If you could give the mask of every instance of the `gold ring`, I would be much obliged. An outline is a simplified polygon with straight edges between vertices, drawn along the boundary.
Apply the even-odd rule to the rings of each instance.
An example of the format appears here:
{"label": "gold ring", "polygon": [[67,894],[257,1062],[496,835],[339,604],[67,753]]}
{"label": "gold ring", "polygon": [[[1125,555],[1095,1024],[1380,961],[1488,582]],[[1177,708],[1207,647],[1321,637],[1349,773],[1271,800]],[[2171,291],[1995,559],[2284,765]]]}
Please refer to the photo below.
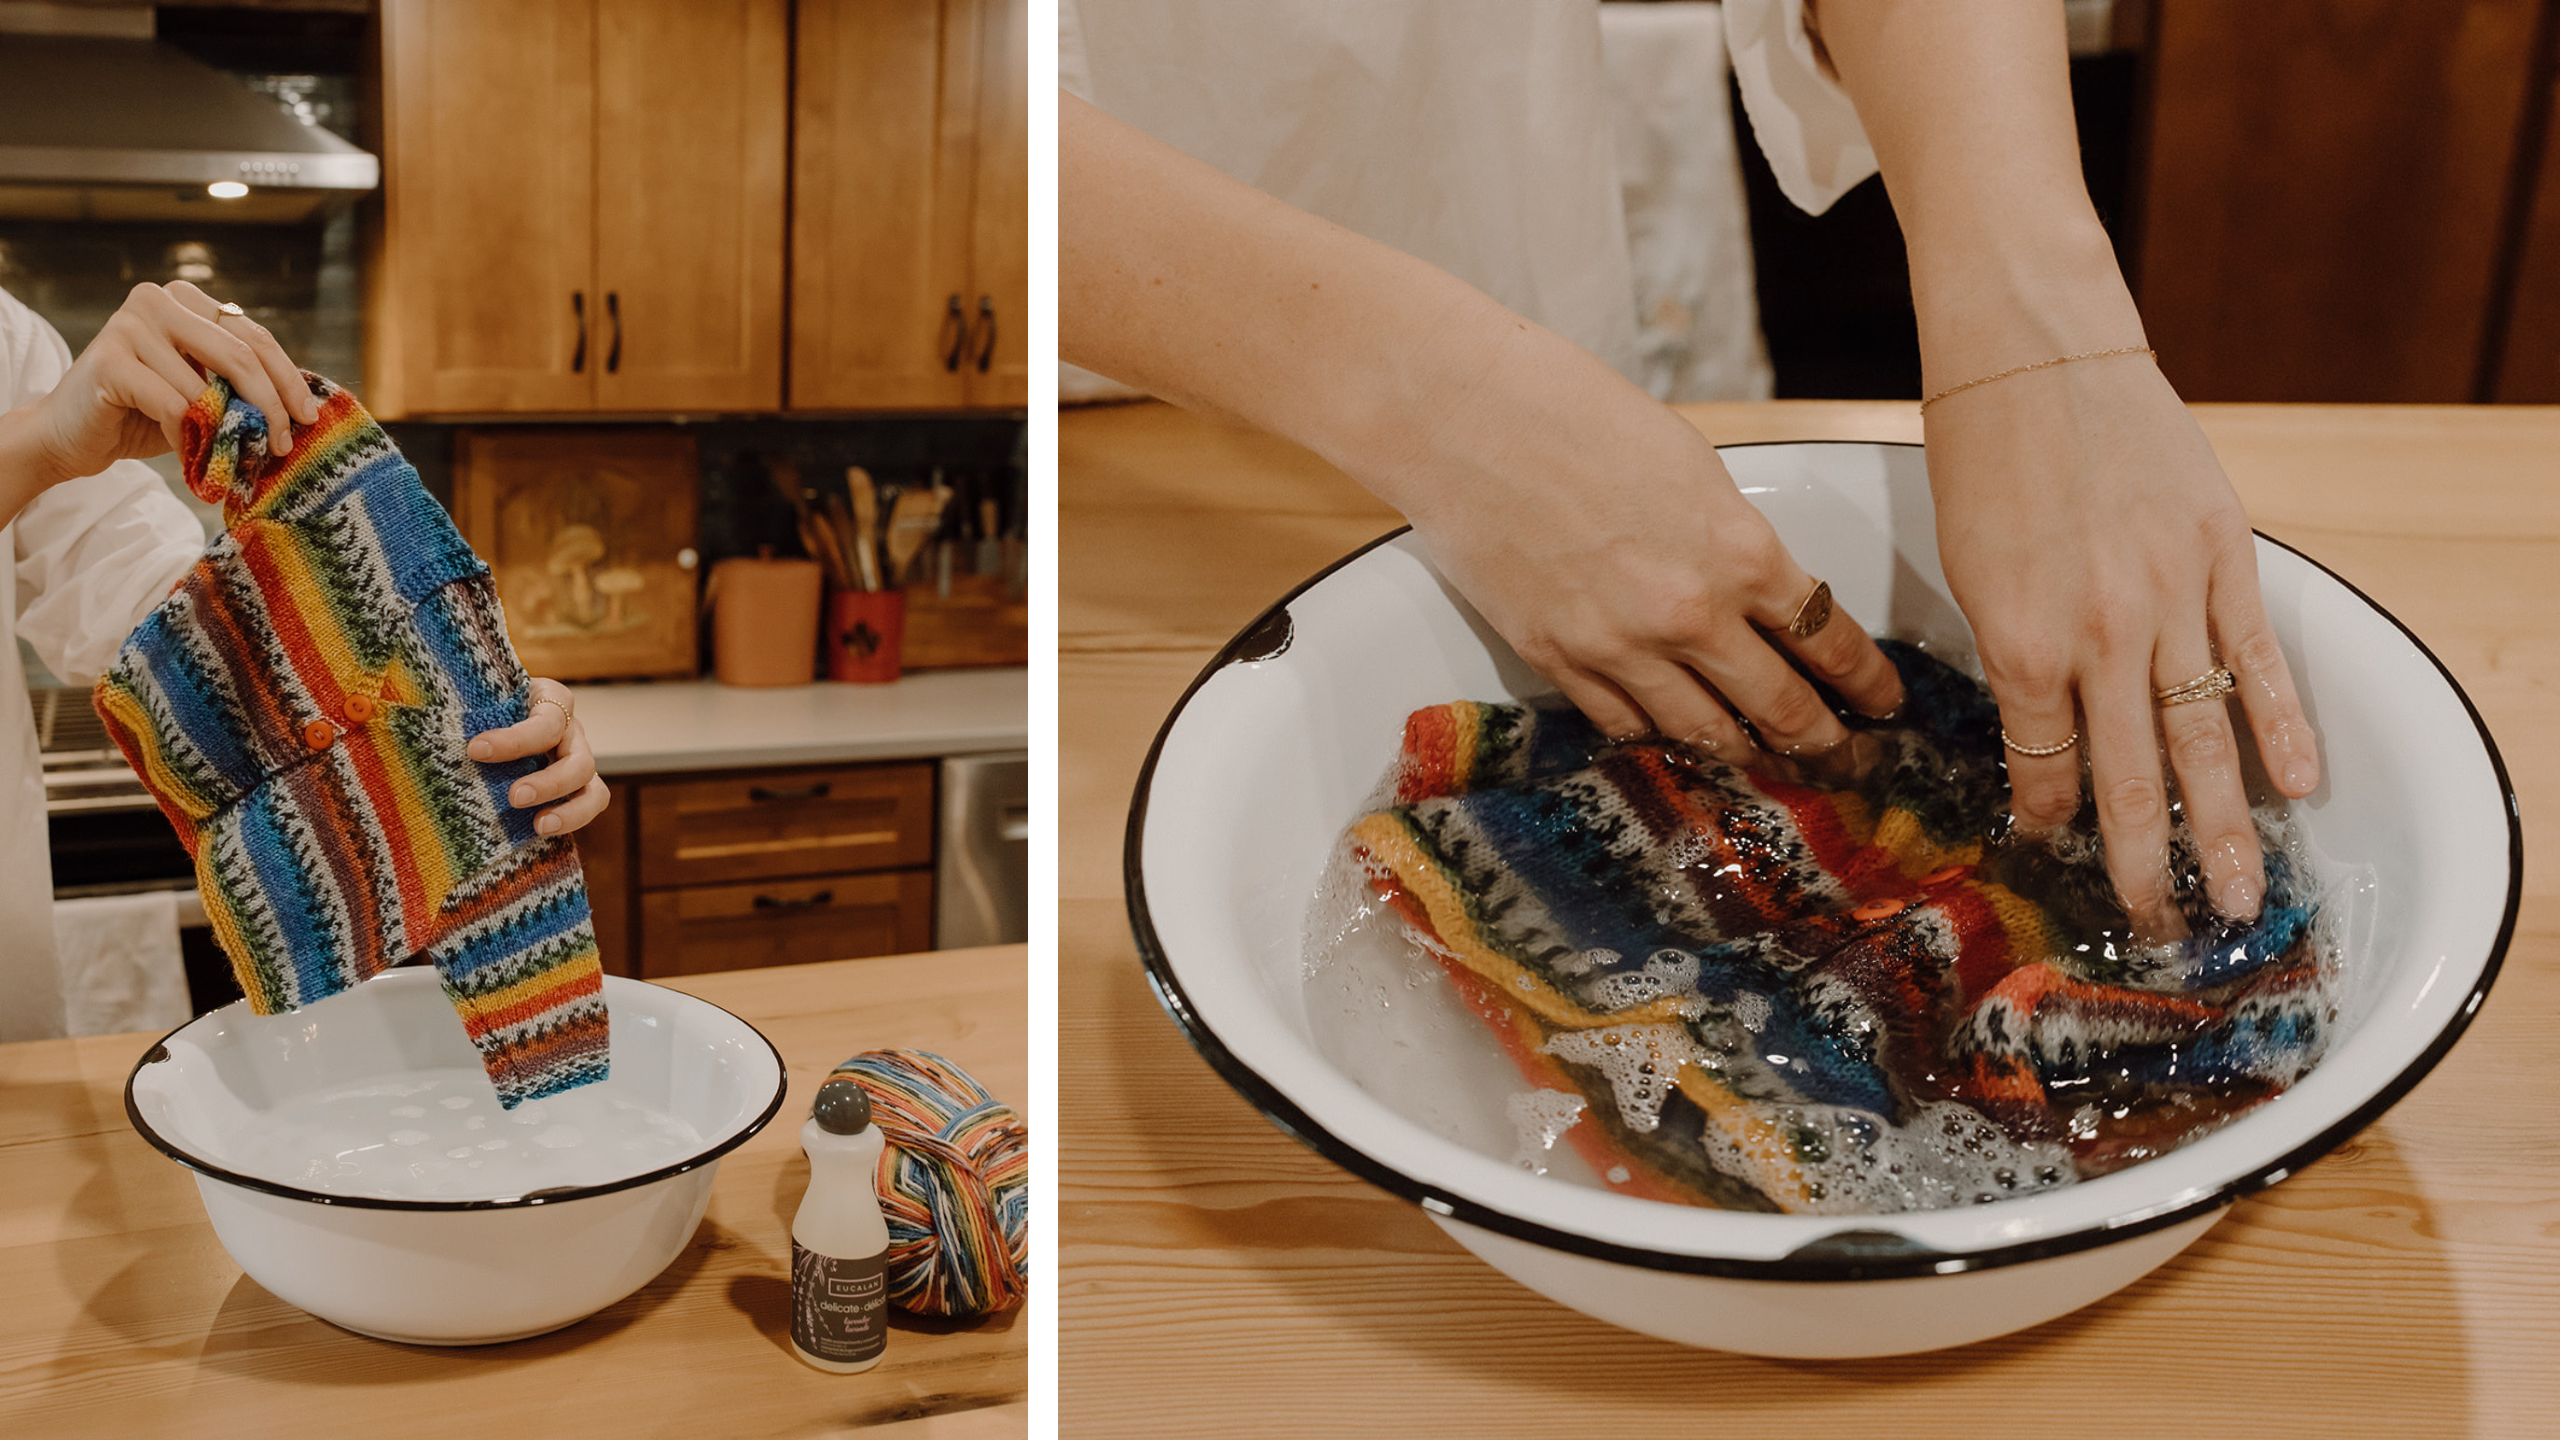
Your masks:
{"label": "gold ring", "polygon": [[545,696],[532,701],[528,708],[528,717],[530,717],[531,710],[545,704],[551,705],[560,711],[564,729],[573,717],[573,713],[568,705],[553,697]]}
{"label": "gold ring", "polygon": [[2228,667],[2218,667],[2205,674],[2187,682],[2155,691],[2155,703],[2164,707],[2218,699],[2236,690],[2236,678]]}
{"label": "gold ring", "polygon": [[1817,580],[1786,626],[1787,632],[1799,639],[1808,639],[1819,633],[1830,620],[1834,608],[1830,589],[1826,581]]}
{"label": "gold ring", "polygon": [[2076,728],[2063,740],[2050,745],[2034,746],[2023,744],[2014,740],[2003,726],[2001,736],[2004,746],[2020,754],[2040,758],[2049,757],[2063,753],[2071,749],[2079,743],[2081,736]]}
{"label": "gold ring", "polygon": [[241,306],[234,302],[220,302],[217,307],[219,314],[226,316],[245,317],[246,312]]}

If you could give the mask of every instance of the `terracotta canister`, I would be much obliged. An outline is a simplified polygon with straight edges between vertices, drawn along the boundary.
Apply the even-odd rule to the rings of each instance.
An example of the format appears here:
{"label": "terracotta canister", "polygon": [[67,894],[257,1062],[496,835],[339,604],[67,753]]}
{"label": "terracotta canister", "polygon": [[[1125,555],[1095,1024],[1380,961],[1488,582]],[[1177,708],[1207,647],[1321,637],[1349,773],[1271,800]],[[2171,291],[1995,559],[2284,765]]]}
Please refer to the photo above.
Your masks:
{"label": "terracotta canister", "polygon": [[720,683],[747,688],[812,684],[821,610],[822,570],[813,560],[738,557],[720,561],[714,568],[705,597],[712,613],[714,672]]}
{"label": "terracotta canister", "polygon": [[827,678],[840,682],[879,683],[894,681],[900,676],[905,595],[903,591],[832,591],[828,595],[824,635]]}

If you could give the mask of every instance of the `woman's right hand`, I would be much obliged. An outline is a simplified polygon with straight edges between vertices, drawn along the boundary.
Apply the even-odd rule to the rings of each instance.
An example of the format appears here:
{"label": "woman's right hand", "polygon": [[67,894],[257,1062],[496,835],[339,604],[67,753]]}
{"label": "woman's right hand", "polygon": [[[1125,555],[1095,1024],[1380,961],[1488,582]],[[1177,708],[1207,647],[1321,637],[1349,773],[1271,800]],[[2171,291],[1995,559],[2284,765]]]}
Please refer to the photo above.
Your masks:
{"label": "woman's right hand", "polygon": [[316,423],[320,408],[272,333],[246,316],[222,314],[218,303],[190,282],[166,284],[139,283],[50,393],[37,403],[37,437],[57,481],[97,474],[119,459],[156,456],[178,447],[180,417],[205,388],[207,371],[220,375],[267,417],[271,453],[289,453],[294,423]]}
{"label": "woman's right hand", "polygon": [[[1788,660],[1790,654],[1859,712],[1882,716],[1901,704],[1900,676],[1853,617],[1838,610],[1808,638],[1788,631],[1816,584],[1737,488],[1711,444],[1693,427],[1579,347],[1504,312],[1503,334],[1468,384],[1399,453],[1360,478],[1410,517],[1443,572],[1526,661],[1612,737],[1650,732],[1692,743],[1735,765],[1757,765],[1767,750],[1807,757],[1830,750],[1850,734],[1827,701]],[[1737,713],[1756,730],[1761,746],[1735,721]]]}

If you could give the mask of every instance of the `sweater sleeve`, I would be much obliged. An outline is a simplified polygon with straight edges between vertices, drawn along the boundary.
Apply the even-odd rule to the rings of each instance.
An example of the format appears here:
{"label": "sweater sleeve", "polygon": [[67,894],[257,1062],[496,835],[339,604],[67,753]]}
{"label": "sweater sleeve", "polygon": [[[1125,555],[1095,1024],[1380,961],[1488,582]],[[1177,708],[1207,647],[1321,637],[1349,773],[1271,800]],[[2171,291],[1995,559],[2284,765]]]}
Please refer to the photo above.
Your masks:
{"label": "sweater sleeve", "polygon": [[1806,0],[1723,0],[1725,31],[1737,81],[1756,139],[1784,195],[1811,215],[1823,213],[1845,193],[1878,170],[1876,159],[1856,110],[1806,29]]}

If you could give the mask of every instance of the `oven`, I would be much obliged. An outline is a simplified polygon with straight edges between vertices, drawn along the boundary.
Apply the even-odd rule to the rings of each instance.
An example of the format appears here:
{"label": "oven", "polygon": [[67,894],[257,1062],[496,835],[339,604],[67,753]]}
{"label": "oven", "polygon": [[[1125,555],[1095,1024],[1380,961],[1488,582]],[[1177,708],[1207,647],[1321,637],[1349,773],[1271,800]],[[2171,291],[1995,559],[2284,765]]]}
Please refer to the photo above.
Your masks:
{"label": "oven", "polygon": [[192,861],[169,824],[104,730],[85,691],[46,685],[28,691],[40,746],[54,896],[58,900],[159,890],[177,891],[181,950],[193,1013],[200,1014],[242,997],[226,956],[213,941],[197,891]]}

